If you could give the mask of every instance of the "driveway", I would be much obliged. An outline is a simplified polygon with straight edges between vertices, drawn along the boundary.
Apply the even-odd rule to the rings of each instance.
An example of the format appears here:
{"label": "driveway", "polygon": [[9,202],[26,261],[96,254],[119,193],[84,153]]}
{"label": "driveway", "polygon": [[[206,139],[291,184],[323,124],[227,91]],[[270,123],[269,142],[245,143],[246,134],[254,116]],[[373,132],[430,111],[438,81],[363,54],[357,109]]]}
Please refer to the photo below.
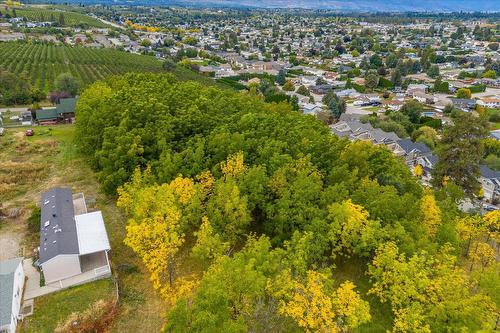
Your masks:
{"label": "driveway", "polygon": [[472,97],[482,98],[480,97],[483,97],[500,96],[500,89],[496,88],[487,87],[485,91],[485,92],[478,93],[474,93],[473,92]]}
{"label": "driveway", "polygon": [[6,107],[8,108],[0,108],[0,113],[10,111],[17,112],[21,112],[26,111],[29,109],[26,107],[14,107],[10,108]]}

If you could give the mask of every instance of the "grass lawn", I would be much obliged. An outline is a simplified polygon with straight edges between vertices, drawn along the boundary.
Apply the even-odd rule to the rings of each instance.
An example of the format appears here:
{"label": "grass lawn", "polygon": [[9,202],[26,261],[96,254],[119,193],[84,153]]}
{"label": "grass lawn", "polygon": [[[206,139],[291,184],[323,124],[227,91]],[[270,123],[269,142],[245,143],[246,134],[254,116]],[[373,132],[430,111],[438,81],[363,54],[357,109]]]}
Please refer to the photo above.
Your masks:
{"label": "grass lawn", "polygon": [[65,320],[72,312],[80,312],[86,309],[93,303],[99,300],[111,300],[114,296],[114,285],[110,278],[74,287],[52,294],[47,295],[36,299],[34,303],[35,313],[26,319],[23,324],[23,332],[49,333],[53,331],[59,322]]}
{"label": "grass lawn", "polygon": [[372,317],[370,322],[361,326],[351,331],[354,333],[384,333],[389,331],[392,327],[392,314],[390,305],[388,303],[382,304],[375,295],[367,294],[371,286],[368,277],[364,272],[367,266],[367,262],[359,258],[353,257],[345,260],[338,260],[336,263],[337,269],[333,272],[333,276],[337,283],[341,283],[347,280],[351,281],[356,285],[356,289],[361,295],[363,299],[369,302],[370,306],[370,313]]}
{"label": "grass lawn", "polygon": [[[163,314],[164,304],[149,282],[149,275],[143,267],[140,260],[123,242],[125,235],[125,221],[115,204],[115,199],[102,193],[94,172],[76,150],[76,146],[73,140],[75,127],[71,125],[59,125],[50,127],[34,126],[35,135],[31,137],[24,137],[25,128],[7,128],[4,136],[0,137],[0,195],[1,209],[19,208],[28,212],[13,220],[7,219],[6,223],[15,224],[26,231],[26,220],[32,207],[40,200],[41,193],[54,186],[72,187],[73,192],[83,192],[87,198],[96,198],[96,209],[102,211],[111,245],[110,258],[113,272],[120,282],[120,308],[119,315],[111,328],[111,332],[158,332],[164,323]],[[71,293],[63,292],[49,296],[59,296],[58,300],[73,311],[78,311],[88,306],[89,301],[83,298],[75,298]],[[39,305],[35,304],[34,318],[44,318],[46,327],[55,327],[61,318],[54,316],[44,316],[45,306],[43,302]],[[36,241],[29,237],[24,237],[26,253],[30,253]],[[82,287],[94,290],[98,285],[91,284]],[[106,287],[104,289],[95,293],[108,292]],[[27,330],[33,332],[44,332],[33,330]]]}

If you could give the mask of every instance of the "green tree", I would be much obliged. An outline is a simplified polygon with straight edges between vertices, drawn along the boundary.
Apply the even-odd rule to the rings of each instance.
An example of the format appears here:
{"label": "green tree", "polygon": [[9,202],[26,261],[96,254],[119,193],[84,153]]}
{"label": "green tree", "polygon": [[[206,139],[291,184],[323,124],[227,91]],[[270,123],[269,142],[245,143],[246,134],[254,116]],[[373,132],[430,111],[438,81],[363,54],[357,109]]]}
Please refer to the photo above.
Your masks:
{"label": "green tree", "polygon": [[402,78],[401,71],[397,68],[393,70],[391,74],[391,81],[394,86],[401,86],[402,82]]}
{"label": "green tree", "polygon": [[276,83],[283,86],[286,82],[286,74],[284,70],[280,70],[276,78]]}
{"label": "green tree", "polygon": [[459,98],[466,99],[470,99],[471,97],[471,90],[467,88],[461,88],[457,90],[456,97]]}
{"label": "green tree", "polygon": [[403,105],[400,111],[404,114],[408,116],[410,121],[415,124],[418,124],[420,121],[421,115],[423,111],[423,105],[417,101],[415,100],[410,100]]}
{"label": "green tree", "polygon": [[168,58],[162,64],[163,69],[167,71],[171,71],[175,69],[176,68],[176,64],[172,59]]}
{"label": "green tree", "polygon": [[479,164],[481,160],[483,152],[483,147],[481,140],[485,138],[487,134],[487,125],[485,117],[477,117],[469,113],[459,112],[454,120],[454,125],[445,128],[441,139],[436,149],[436,153],[439,159],[433,171],[433,185],[439,188],[449,179],[462,188],[468,196],[473,196],[479,189]]}
{"label": "green tree", "polygon": [[295,89],[295,87],[292,81],[291,80],[287,80],[283,86],[283,90],[286,91],[294,91]]}
{"label": "green tree", "polygon": [[487,70],[489,71],[485,71],[482,76],[483,78],[496,79],[497,76],[495,71],[493,70]]}
{"label": "green tree", "polygon": [[296,91],[296,93],[304,96],[310,96],[310,92],[309,89],[308,89],[303,85],[301,85]]}
{"label": "green tree", "polygon": [[376,88],[377,87],[379,82],[379,78],[378,74],[374,73],[369,73],[365,78],[365,86],[370,89],[372,90]]}
{"label": "green tree", "polygon": [[80,88],[80,84],[78,80],[69,73],[61,73],[55,80],[55,84],[56,90],[60,92],[64,92],[68,93],[72,96],[76,96],[77,95]]}
{"label": "green tree", "polygon": [[439,68],[437,65],[431,65],[426,72],[428,76],[432,78],[436,78],[440,75]]}
{"label": "green tree", "polygon": [[477,327],[486,329],[493,326],[496,319],[490,309],[493,305],[489,297],[475,291],[474,285],[469,276],[460,268],[456,264],[456,258],[451,253],[451,247],[445,247],[434,257],[423,251],[408,258],[402,254],[394,243],[385,243],[378,248],[372,263],[369,267],[369,274],[374,282],[369,292],[378,296],[382,303],[390,302],[394,316],[393,330],[397,332],[431,332],[454,331],[466,328],[472,329]]}

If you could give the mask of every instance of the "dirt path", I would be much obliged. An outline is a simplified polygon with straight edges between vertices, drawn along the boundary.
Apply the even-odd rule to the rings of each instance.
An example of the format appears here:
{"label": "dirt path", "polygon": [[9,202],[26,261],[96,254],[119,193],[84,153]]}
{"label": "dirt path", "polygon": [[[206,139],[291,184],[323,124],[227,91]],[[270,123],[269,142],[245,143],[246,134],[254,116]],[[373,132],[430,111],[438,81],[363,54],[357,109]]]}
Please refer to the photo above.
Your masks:
{"label": "dirt path", "polygon": [[1,221],[2,225],[0,228],[0,261],[5,260],[19,256],[23,255],[22,246],[21,247],[25,233],[25,223],[21,219],[18,218],[14,219],[6,219]]}

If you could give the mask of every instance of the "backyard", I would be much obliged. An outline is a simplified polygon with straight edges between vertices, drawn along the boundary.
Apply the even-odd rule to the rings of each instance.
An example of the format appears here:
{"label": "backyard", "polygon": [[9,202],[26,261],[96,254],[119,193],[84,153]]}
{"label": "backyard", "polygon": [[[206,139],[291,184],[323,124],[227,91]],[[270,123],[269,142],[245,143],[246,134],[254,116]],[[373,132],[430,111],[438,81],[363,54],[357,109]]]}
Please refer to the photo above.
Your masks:
{"label": "backyard", "polygon": [[[4,238],[9,240],[8,247],[14,250],[9,255],[22,255],[29,257],[38,241],[37,236],[28,230],[27,221],[42,192],[54,186],[70,186],[74,192],[83,192],[87,198],[95,198],[96,208],[102,211],[111,245],[110,258],[114,275],[118,278],[120,289],[120,309],[118,317],[111,328],[111,332],[138,331],[152,332],[159,331],[163,323],[162,314],[159,309],[165,308],[149,282],[149,276],[131,250],[123,244],[125,225],[120,212],[115,205],[115,199],[101,193],[94,173],[82,158],[77,153],[73,141],[74,125],[63,125],[51,127],[34,127],[35,136],[27,137],[23,134],[27,128],[8,128],[4,136],[0,136],[0,237],[0,243],[4,244]],[[65,315],[86,308],[98,298],[109,295],[109,283],[97,282],[35,299],[34,315],[25,321],[22,331],[29,332],[50,332]],[[59,308],[62,301],[70,305],[63,309]],[[61,312],[60,315],[45,315]]]}

